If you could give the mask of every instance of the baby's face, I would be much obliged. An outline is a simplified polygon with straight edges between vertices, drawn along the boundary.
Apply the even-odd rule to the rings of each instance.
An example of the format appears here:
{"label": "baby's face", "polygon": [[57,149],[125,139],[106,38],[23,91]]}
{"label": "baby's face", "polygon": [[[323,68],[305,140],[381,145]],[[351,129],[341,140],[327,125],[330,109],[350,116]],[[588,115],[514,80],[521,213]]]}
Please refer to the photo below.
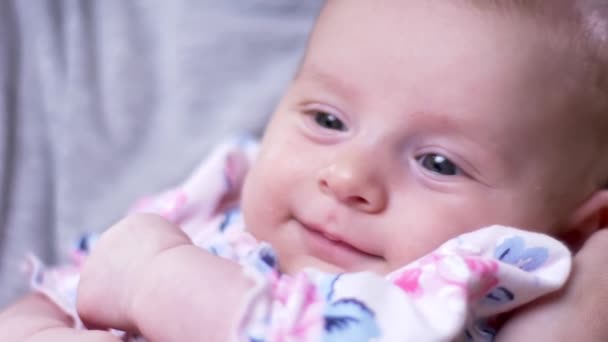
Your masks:
{"label": "baby's face", "polygon": [[[285,273],[311,266],[329,271],[369,270],[384,274],[418,258],[452,237],[487,225],[502,224],[555,234],[582,198],[569,193],[577,174],[594,156],[572,143],[584,135],[576,116],[567,114],[577,106],[571,91],[560,83],[573,66],[530,27],[517,27],[514,21],[438,2],[416,1],[367,1],[333,0],[324,11],[317,26],[299,74],[278,107],[264,137],[260,156],[246,180],[243,197],[245,220],[255,236],[274,245]],[[586,188],[584,178],[575,187]]]}

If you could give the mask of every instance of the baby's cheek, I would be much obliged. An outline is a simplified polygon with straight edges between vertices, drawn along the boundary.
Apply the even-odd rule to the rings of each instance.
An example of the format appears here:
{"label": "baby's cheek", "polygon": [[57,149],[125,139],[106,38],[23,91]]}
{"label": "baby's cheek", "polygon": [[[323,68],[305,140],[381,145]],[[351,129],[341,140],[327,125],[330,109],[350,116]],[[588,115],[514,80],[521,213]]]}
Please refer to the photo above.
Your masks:
{"label": "baby's cheek", "polygon": [[404,266],[415,261],[433,251],[441,244],[450,238],[438,233],[434,233],[430,232],[412,231],[405,231],[400,234],[393,234],[389,242],[386,243],[387,248],[385,258],[389,267],[389,272]]}
{"label": "baby's cheek", "polygon": [[416,260],[418,257],[410,247],[405,244],[397,246],[402,248],[392,248],[385,257],[387,262],[387,274],[406,265]]}
{"label": "baby's cheek", "polygon": [[262,216],[262,210],[258,207],[259,203],[255,199],[259,197],[259,196],[254,175],[250,171],[250,173],[245,180],[241,196],[241,208],[246,228],[247,226],[248,231],[253,232],[258,225],[259,227],[258,221]]}
{"label": "baby's cheek", "polygon": [[264,170],[255,170],[246,178],[243,190],[241,204],[241,208],[247,230],[255,237],[260,240],[267,240],[271,227],[275,226],[279,212],[276,204],[275,189],[272,183],[268,183],[264,177],[259,177],[259,172]]}

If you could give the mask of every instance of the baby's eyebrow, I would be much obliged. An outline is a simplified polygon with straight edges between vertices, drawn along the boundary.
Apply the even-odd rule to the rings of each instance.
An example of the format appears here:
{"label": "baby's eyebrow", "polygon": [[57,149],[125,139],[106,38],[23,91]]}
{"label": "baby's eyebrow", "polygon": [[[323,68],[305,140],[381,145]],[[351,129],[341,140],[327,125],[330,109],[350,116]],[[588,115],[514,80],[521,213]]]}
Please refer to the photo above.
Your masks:
{"label": "baby's eyebrow", "polygon": [[427,111],[417,111],[404,114],[404,121],[406,120],[411,125],[413,125],[419,129],[425,128],[430,130],[430,129],[442,132],[454,132],[466,135],[471,133],[463,129],[460,119],[456,119],[457,116],[452,114]]}
{"label": "baby's eyebrow", "polygon": [[346,98],[358,98],[362,95],[360,91],[336,75],[309,64],[304,64],[298,71],[294,79],[294,80],[298,81],[314,82],[319,83],[329,89],[335,90],[340,95]]}

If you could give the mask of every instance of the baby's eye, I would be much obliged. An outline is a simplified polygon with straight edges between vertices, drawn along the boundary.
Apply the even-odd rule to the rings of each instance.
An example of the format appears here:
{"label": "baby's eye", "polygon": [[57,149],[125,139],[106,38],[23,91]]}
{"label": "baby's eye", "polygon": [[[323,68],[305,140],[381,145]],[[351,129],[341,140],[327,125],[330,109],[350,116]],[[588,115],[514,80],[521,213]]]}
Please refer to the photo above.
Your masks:
{"label": "baby's eye", "polygon": [[454,176],[459,175],[462,173],[458,166],[457,166],[451,161],[442,155],[430,153],[420,156],[417,161],[425,168],[430,171],[441,175],[448,176]]}
{"label": "baby's eye", "polygon": [[341,131],[346,131],[346,127],[344,123],[338,118],[334,115],[321,111],[317,111],[313,113],[313,115],[316,123],[320,126],[327,129]]}

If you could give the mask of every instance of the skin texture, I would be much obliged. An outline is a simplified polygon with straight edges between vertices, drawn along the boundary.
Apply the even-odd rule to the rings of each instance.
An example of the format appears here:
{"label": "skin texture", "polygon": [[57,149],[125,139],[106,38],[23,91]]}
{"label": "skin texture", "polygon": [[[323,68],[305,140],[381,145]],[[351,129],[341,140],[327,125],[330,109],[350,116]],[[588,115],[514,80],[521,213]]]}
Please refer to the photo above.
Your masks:
{"label": "skin texture", "polygon": [[51,341],[80,342],[84,341],[89,342],[120,342],[119,339],[106,332],[90,330],[91,331],[79,331],[71,328],[71,320],[55,305],[39,295],[33,294],[20,300],[16,303],[0,314],[0,331],[2,331],[2,339],[6,341],[40,342]]}
{"label": "skin texture", "polygon": [[[583,341],[606,340],[606,329],[602,323],[608,300],[603,295],[608,280],[597,271],[607,260],[605,231],[594,232],[606,225],[607,192],[598,188],[600,177],[595,167],[597,150],[589,148],[589,134],[596,122],[585,117],[586,96],[578,85],[578,64],[561,45],[548,42],[532,24],[517,24],[507,18],[438,2],[385,0],[367,1],[331,0],[321,14],[300,72],[278,106],[265,134],[259,157],[245,181],[242,206],[248,227],[258,239],[270,242],[277,249],[282,270],[290,274],[308,266],[330,271],[372,270],[382,275],[415,259],[453,236],[492,224],[511,225],[562,237],[574,247],[592,235],[576,258],[574,276],[563,291],[523,310],[510,319],[499,337],[506,341],[561,340],[564,335]],[[200,341],[200,331],[217,333],[209,339],[225,342],[249,285],[235,266],[192,246],[178,228],[152,216],[133,216],[120,222],[103,235],[82,273],[78,310],[89,327],[116,327],[141,332],[150,340]],[[6,326],[24,335],[28,328],[38,338],[40,326],[27,326],[51,318],[60,329],[70,323],[41,298],[31,297],[0,316],[0,332]],[[174,320],[180,318],[176,325],[157,324]],[[64,328],[61,333],[81,334]],[[231,296],[215,296],[218,290]],[[585,320],[569,319],[584,314]]]}
{"label": "skin texture", "polygon": [[[579,74],[578,63],[558,44],[551,44],[536,27],[525,22],[515,26],[512,19],[437,2],[393,1],[374,2],[331,0],[320,17],[299,73],[278,107],[266,131],[259,157],[245,182],[242,206],[248,227],[256,237],[276,246],[283,271],[293,272],[309,266],[332,271],[372,270],[384,274],[408,263],[452,237],[491,224],[502,224],[553,234],[587,236],[593,228],[580,224],[601,205],[592,201],[605,195],[597,189],[596,158],[587,134],[594,122],[581,113],[583,93],[573,85]],[[444,173],[456,167],[454,176]]]}
{"label": "skin texture", "polygon": [[519,310],[503,327],[498,335],[497,342],[524,341],[608,341],[608,330],[605,323],[606,314],[605,309],[608,305],[608,294],[606,287],[608,276],[603,271],[608,261],[606,250],[608,243],[608,231],[604,229],[597,232],[587,240],[582,250],[574,258],[574,272],[569,281],[563,289]]}
{"label": "skin texture", "polygon": [[[250,283],[237,264],[215,256],[193,245],[185,234],[176,226],[155,215],[141,214],[130,216],[115,225],[100,239],[82,271],[78,292],[78,314],[88,326],[103,328],[111,327],[132,332],[138,332],[153,341],[200,341],[202,331],[206,341],[231,341],[235,330],[234,325],[238,320]],[[172,322],[172,324],[159,324],[159,322]]]}

